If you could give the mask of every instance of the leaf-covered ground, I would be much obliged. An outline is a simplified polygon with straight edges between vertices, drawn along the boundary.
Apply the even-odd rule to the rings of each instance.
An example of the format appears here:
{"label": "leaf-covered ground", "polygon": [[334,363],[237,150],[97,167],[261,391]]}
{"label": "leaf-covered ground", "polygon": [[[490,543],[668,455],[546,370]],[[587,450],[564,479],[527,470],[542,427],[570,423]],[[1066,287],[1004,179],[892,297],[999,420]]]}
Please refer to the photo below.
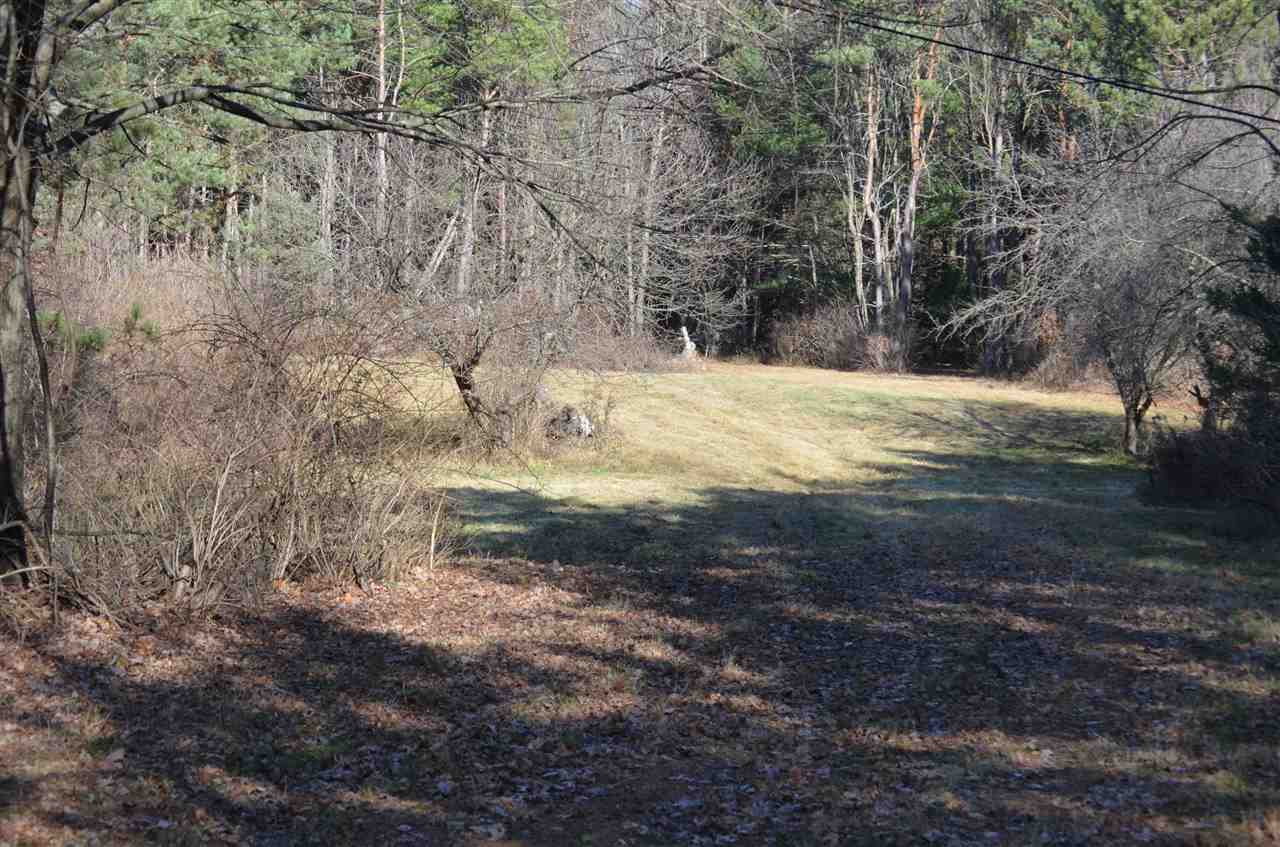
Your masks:
{"label": "leaf-covered ground", "polygon": [[1116,423],[1106,399],[1047,396],[958,379],[891,379],[727,366],[657,378],[612,419],[612,448],[571,452],[538,468],[539,489],[460,481],[454,492],[468,524],[470,555],[402,584],[353,593],[291,589],[257,608],[198,622],[142,614],[133,630],[75,616],[58,632],[35,631],[0,654],[0,844],[437,844],[441,845],[1272,844],[1280,836],[1280,543],[1251,539],[1252,517],[1146,504],[1134,495],[1142,475],[1107,449]]}

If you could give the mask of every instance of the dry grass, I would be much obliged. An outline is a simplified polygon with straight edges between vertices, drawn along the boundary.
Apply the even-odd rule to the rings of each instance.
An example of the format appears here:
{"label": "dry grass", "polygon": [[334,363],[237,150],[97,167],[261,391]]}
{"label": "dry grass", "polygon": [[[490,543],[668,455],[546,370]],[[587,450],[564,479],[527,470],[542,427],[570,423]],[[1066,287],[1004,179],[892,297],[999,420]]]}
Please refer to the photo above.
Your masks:
{"label": "dry grass", "polygon": [[[973,380],[887,377],[717,365],[622,388],[610,440],[505,472],[527,490],[458,477],[453,497],[469,522],[474,555],[399,584],[352,594],[288,589],[266,607],[183,625],[157,614],[150,625],[124,632],[100,620],[73,618],[62,633],[35,631],[1,658],[0,843],[676,845],[1035,844],[1272,844],[1280,835],[1280,542],[1252,537],[1243,517],[1143,504],[1133,493],[1142,474],[1114,451],[1114,399],[1028,392]],[[554,393],[570,400],[583,388],[562,374]]]}

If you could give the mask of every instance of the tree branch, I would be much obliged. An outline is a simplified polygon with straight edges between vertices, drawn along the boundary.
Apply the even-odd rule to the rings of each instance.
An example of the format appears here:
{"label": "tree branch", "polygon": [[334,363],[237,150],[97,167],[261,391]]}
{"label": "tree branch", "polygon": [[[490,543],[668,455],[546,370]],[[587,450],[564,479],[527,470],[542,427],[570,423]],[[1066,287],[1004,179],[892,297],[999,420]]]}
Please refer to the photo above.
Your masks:
{"label": "tree branch", "polygon": [[89,28],[109,15],[118,8],[134,0],[83,0],[78,5],[59,18],[55,26],[57,30],[68,32],[81,32]]}

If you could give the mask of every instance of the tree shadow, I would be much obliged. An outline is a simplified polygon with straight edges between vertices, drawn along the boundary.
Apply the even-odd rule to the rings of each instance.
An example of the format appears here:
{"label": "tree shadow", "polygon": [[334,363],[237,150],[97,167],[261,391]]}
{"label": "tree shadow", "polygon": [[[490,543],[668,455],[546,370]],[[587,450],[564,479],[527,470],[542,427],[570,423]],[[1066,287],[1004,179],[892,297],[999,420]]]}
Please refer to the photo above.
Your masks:
{"label": "tree shadow", "polygon": [[996,450],[1027,448],[1060,452],[1096,453],[1101,449],[1118,444],[1108,437],[1117,437],[1120,430],[1113,416],[1083,413],[1073,410],[1055,410],[1028,404],[1008,404],[1004,405],[983,405],[981,414],[971,406],[967,406],[951,417],[925,412],[913,412],[913,417],[924,422],[924,431],[949,433],[974,442],[985,449]]}
{"label": "tree shadow", "polygon": [[[877,475],[795,482],[794,492],[712,486],[682,504],[591,505],[508,490],[455,491],[472,525],[477,555],[403,601],[350,607],[296,601],[169,633],[136,665],[50,643],[36,648],[113,728],[94,763],[96,787],[76,808],[48,812],[50,823],[105,842],[292,844],[570,844],[1193,843],[1204,827],[1220,828],[1265,814],[1280,802],[1273,747],[1280,742],[1280,665],[1272,648],[1248,643],[1226,625],[1241,608],[1275,615],[1275,599],[1214,576],[1221,553],[1193,525],[1115,495],[1126,474],[1088,485],[1077,463],[1009,460],[983,491],[963,486],[979,457],[917,451]],[[1145,564],[1156,548],[1185,567],[1163,571]],[[13,718],[34,731],[44,718],[31,712]]]}
{"label": "tree shadow", "polygon": [[928,397],[897,398],[876,396],[874,407],[852,402],[839,412],[826,411],[833,418],[861,425],[869,419],[875,421],[876,429],[889,432],[900,438],[946,444],[951,455],[967,452],[982,454],[996,451],[1041,450],[1050,461],[1069,455],[1093,454],[1095,458],[1110,451],[1118,452],[1123,426],[1115,414],[1053,407],[1024,401],[995,400],[978,403],[966,398]]}

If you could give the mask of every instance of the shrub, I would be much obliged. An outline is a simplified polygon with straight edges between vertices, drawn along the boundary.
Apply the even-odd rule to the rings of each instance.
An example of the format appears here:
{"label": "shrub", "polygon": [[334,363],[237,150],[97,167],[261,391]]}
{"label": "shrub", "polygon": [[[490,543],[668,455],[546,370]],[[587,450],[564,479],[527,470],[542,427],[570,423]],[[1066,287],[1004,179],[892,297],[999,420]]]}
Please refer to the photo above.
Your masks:
{"label": "shrub", "polygon": [[853,303],[838,301],[826,305],[808,314],[794,316],[780,321],[775,325],[772,338],[772,358],[783,363],[846,370],[867,370],[881,372],[901,372],[909,369],[911,362],[911,334],[910,330],[897,332],[870,329],[864,322],[859,308]]}
{"label": "shrub", "polygon": [[[407,332],[394,312],[369,302],[351,302],[338,309],[303,290],[246,291],[210,276],[199,302],[189,308],[194,319],[161,332],[131,306],[122,331],[105,338],[100,351],[76,367],[73,389],[61,394],[57,414],[77,425],[61,427],[59,523],[52,560],[62,586],[82,604],[114,614],[153,601],[175,602],[199,609],[252,601],[281,581],[315,579],[362,583],[395,578],[442,556],[448,545],[450,518],[446,499],[430,486],[431,456],[415,423],[422,409],[409,388],[421,382],[422,365],[400,363]],[[28,465],[28,502],[39,502],[44,464],[34,443]],[[42,321],[50,329],[75,325],[65,314]],[[77,316],[87,325],[104,317],[88,309]],[[74,345],[63,345],[50,352],[65,357]]]}
{"label": "shrub", "polygon": [[1217,321],[1207,325],[1197,339],[1208,391],[1203,393],[1197,385],[1194,393],[1203,408],[1201,433],[1165,436],[1152,463],[1153,485],[1159,492],[1196,499],[1217,500],[1244,499],[1261,503],[1280,518],[1280,296],[1276,285],[1280,275],[1280,215],[1274,213],[1261,217],[1238,209],[1232,210],[1234,222],[1245,232],[1252,279],[1210,289],[1206,296]]}
{"label": "shrub", "polygon": [[1238,434],[1208,430],[1185,432],[1161,430],[1156,433],[1149,458],[1151,490],[1161,497],[1188,502],[1249,501],[1265,507],[1280,516],[1280,452],[1275,447]]}
{"label": "shrub", "polygon": [[574,324],[573,343],[570,360],[575,369],[594,374],[627,374],[669,371],[678,365],[678,360],[672,351],[673,344],[664,344],[647,331],[631,334],[611,321],[606,310],[599,308],[583,308]]}

